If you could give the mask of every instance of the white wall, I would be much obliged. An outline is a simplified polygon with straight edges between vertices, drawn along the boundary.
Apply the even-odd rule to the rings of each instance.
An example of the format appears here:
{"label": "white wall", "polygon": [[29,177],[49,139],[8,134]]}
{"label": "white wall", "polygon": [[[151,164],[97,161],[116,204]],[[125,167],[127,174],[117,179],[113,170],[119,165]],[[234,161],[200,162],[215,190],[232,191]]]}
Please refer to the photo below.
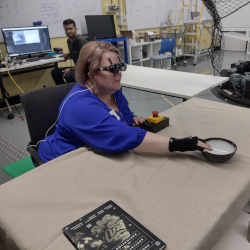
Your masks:
{"label": "white wall", "polygon": [[[231,29],[236,30],[241,30],[250,29],[250,4],[247,5],[233,14],[223,19],[222,18],[222,23],[223,29],[227,30]],[[239,6],[234,6],[237,7]]]}
{"label": "white wall", "polygon": [[[48,25],[51,37],[56,37],[65,36],[64,31],[62,25],[63,20],[67,18],[73,18],[76,22],[79,29],[80,33],[85,34],[87,33],[87,30],[84,16],[88,14],[102,14],[101,5],[101,0],[0,0],[0,28],[9,27],[32,26],[33,21],[41,20],[43,23],[43,25]],[[2,39],[2,33],[0,36],[0,42]]]}
{"label": "white wall", "polygon": [[236,51],[245,51],[246,46],[246,42],[244,41],[242,41],[238,39],[227,37],[224,38],[224,43],[222,48],[225,50]]}

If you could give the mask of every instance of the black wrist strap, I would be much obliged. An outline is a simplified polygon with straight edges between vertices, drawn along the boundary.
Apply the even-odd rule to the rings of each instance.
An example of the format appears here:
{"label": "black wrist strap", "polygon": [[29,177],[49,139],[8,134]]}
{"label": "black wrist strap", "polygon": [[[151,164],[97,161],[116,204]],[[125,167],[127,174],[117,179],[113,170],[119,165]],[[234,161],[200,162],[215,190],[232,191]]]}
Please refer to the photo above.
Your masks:
{"label": "black wrist strap", "polygon": [[193,151],[198,150],[203,151],[203,148],[199,146],[197,146],[199,140],[202,141],[204,140],[197,138],[199,137],[188,137],[179,139],[171,137],[169,141],[169,151],[171,152],[178,151],[182,152],[189,151]]}

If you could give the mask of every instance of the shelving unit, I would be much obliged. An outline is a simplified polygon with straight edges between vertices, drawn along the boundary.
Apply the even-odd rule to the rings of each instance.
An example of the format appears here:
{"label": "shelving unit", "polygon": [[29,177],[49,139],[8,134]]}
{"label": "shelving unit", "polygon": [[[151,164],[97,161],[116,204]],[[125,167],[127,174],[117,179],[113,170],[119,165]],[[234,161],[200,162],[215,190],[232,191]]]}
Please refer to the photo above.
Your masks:
{"label": "shelving unit", "polygon": [[151,58],[153,55],[157,55],[161,45],[161,40],[158,40],[146,42],[136,42],[133,40],[129,40],[128,45],[128,51],[129,61],[131,64],[143,66],[152,66],[151,59]]}
{"label": "shelving unit", "polygon": [[[177,58],[180,57],[183,59],[185,64],[185,57],[193,57],[193,64],[195,65],[200,56],[208,54],[208,48],[210,47],[209,40],[211,37],[211,21],[203,20],[203,16],[204,4],[199,5],[197,0],[182,0],[182,6],[178,20],[176,24],[159,25],[159,27],[143,29],[128,30],[128,15],[126,7],[127,0],[102,0],[102,6],[103,14],[113,14],[115,18],[115,22],[117,34],[126,37],[127,39],[131,39],[128,43],[128,47],[129,63],[137,65],[148,66],[152,66],[150,58],[154,55],[157,55],[160,48],[161,41],[159,37],[176,38],[176,45],[175,54]],[[147,32],[154,32],[158,40],[147,42],[135,42],[135,39],[143,37],[142,34]],[[191,23],[186,21],[191,19]]]}
{"label": "shelving unit", "polygon": [[184,56],[194,57],[193,58],[193,64],[196,65],[199,57],[203,55],[207,55],[208,53],[208,49],[201,49],[200,45],[201,41],[201,33],[205,25],[210,24],[211,24],[211,20],[203,20],[199,22],[195,21],[185,22],[184,25],[184,44],[183,42],[184,48]]}
{"label": "shelving unit", "polygon": [[[129,63],[128,50],[127,39],[124,37],[121,37],[117,38],[113,38],[101,39],[97,39],[100,41],[104,41],[112,43],[118,44],[118,47],[121,52],[122,52],[121,54],[123,59],[127,64]],[[123,43],[123,49],[121,48],[121,44],[119,43]]]}
{"label": "shelving unit", "polygon": [[207,33],[208,37],[212,38],[211,37],[212,32],[210,32],[210,29],[212,22],[211,20],[206,20],[203,18],[203,14],[205,6],[203,2],[199,4],[197,0],[182,0],[182,6],[179,17],[178,22],[179,25],[183,27],[179,30],[181,30],[183,35],[181,39],[183,51],[183,56],[193,57],[193,64],[196,65],[199,57],[208,54],[208,45],[206,48],[202,48],[204,44],[204,30],[208,31]]}
{"label": "shelving unit", "polygon": [[169,25],[167,26],[162,26],[160,30],[160,33],[161,37],[168,38],[175,38],[176,40],[176,44],[175,51],[176,57],[180,57],[184,56],[184,29],[183,25]]}

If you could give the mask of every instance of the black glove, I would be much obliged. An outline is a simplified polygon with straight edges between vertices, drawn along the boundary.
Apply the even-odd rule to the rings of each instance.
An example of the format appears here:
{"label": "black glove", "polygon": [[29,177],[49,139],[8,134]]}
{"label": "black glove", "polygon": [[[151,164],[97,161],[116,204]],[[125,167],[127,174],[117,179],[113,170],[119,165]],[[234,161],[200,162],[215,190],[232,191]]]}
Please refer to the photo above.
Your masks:
{"label": "black glove", "polygon": [[198,143],[198,140],[203,141],[203,140],[197,137],[189,137],[178,139],[171,137],[169,141],[169,151],[171,152],[178,151],[182,152],[189,151],[193,151],[198,150],[202,151],[205,149],[197,145]]}

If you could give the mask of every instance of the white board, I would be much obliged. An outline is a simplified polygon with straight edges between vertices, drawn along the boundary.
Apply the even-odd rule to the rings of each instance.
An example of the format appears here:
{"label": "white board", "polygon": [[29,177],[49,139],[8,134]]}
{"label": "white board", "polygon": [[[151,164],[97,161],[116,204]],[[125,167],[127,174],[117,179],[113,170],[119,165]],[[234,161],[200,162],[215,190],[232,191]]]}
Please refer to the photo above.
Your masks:
{"label": "white board", "polygon": [[167,0],[169,1],[163,0],[127,0],[126,3],[126,9],[128,25],[128,29],[131,30],[139,29],[150,28],[160,27],[162,23],[163,24],[166,23],[168,16],[171,11],[176,13],[177,0]]}
{"label": "white board", "polygon": [[[102,14],[101,5],[101,0],[0,0],[0,28],[7,27],[13,27],[32,26],[32,22],[41,20],[44,25],[48,25],[51,38],[52,37],[60,37],[65,36],[64,31],[62,24],[64,19],[71,18],[75,20],[80,34],[86,34],[87,30],[84,15],[95,15]],[[0,41],[2,41],[2,33],[0,36]]]}

